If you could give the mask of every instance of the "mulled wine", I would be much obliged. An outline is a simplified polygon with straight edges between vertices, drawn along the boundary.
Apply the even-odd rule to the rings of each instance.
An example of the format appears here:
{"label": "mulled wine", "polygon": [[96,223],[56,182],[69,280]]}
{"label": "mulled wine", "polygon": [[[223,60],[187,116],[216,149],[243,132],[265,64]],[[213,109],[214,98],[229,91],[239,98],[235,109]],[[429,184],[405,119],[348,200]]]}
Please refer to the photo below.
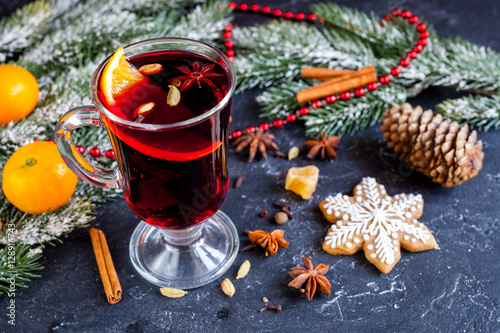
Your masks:
{"label": "mulled wine", "polygon": [[[111,103],[100,83],[97,89],[99,99],[114,115],[129,121],[142,124],[147,129],[149,125],[161,125],[176,124],[176,126],[146,130],[126,125],[101,115],[109,134],[121,172],[120,184],[127,202],[136,215],[146,222],[159,228],[184,229],[204,221],[217,212],[225,197],[229,181],[226,167],[227,133],[231,102],[227,103],[221,110],[208,117],[203,116],[219,104],[228,92],[229,81],[227,68],[205,55],[188,51],[167,50],[140,54],[127,59],[129,63],[143,74],[133,86],[121,94],[114,95]],[[180,100],[172,105],[168,97],[172,88],[180,93]],[[154,70],[140,70],[146,65],[153,65]],[[146,106],[146,112],[141,112]]]}

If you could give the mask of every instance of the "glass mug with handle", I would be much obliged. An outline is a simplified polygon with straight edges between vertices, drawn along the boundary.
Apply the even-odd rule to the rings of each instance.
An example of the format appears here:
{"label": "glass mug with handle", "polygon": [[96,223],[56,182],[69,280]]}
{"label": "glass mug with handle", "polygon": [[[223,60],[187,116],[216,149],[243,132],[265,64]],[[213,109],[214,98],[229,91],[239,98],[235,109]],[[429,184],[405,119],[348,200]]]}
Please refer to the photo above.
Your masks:
{"label": "glass mug with handle", "polygon": [[[236,228],[228,216],[218,210],[225,198],[229,182],[226,163],[229,117],[236,81],[234,67],[222,52],[204,43],[182,38],[160,38],[138,42],[125,47],[121,58],[116,53],[102,62],[94,73],[91,84],[91,94],[94,105],[77,107],[64,114],[57,122],[55,140],[65,163],[82,179],[94,185],[110,188],[121,188],[128,205],[141,220],[131,236],[129,251],[132,263],[143,277],[156,285],[184,289],[199,287],[219,278],[232,264],[237,254],[239,242]],[[100,126],[106,128],[113,147],[118,165],[118,169],[104,169],[86,162],[71,142],[72,131],[83,126]],[[171,89],[181,93],[177,104],[167,98]],[[123,57],[141,71],[135,70]],[[125,86],[136,79],[132,86]]]}

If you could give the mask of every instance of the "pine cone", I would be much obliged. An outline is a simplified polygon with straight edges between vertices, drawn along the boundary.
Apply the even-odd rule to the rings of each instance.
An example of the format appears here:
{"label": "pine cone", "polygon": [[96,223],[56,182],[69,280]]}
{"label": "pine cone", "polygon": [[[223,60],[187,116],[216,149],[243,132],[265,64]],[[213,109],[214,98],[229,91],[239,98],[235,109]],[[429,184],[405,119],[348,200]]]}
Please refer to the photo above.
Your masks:
{"label": "pine cone", "polygon": [[482,141],[478,141],[476,131],[469,132],[468,125],[461,126],[456,122],[452,122],[443,119],[440,114],[434,115],[432,110],[423,111],[419,105],[415,108],[405,102],[402,106],[396,105],[386,110],[381,120],[382,124],[381,130],[385,132],[384,140],[388,142],[388,146],[394,149],[395,153],[403,159],[413,168],[445,187],[459,185],[471,178],[475,177],[481,168],[484,155],[482,148]]}

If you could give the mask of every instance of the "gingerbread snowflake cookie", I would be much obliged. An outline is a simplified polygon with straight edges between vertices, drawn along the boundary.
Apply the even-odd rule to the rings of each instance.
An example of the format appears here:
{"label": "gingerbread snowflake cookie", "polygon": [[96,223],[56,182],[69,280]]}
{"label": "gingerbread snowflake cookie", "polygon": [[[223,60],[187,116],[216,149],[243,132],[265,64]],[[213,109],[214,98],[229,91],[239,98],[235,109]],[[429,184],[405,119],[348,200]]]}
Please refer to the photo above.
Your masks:
{"label": "gingerbread snowflake cookie", "polygon": [[342,195],[330,196],[321,202],[319,206],[328,221],[334,224],[329,230],[323,245],[324,251],[334,255],[351,255],[362,249],[367,259],[384,273],[389,273],[401,257],[400,248],[413,252],[423,251],[432,249],[438,244],[426,226],[417,220],[422,215],[423,207],[423,200],[421,195],[405,194],[398,194],[392,197],[388,195],[383,185],[377,183],[374,178],[366,177],[355,187],[353,196]]}

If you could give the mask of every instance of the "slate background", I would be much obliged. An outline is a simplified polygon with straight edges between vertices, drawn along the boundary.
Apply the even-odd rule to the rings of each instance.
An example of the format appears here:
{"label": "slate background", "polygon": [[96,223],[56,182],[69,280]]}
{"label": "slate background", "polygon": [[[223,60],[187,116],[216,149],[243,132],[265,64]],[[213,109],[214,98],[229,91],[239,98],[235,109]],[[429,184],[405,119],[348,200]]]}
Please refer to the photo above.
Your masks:
{"label": "slate background", "polygon": [[[270,220],[255,217],[261,209],[271,209],[273,202],[283,198],[292,203],[295,219],[282,226],[291,245],[274,257],[266,258],[262,252],[248,251],[239,255],[234,265],[224,277],[234,278],[239,265],[248,258],[253,267],[246,279],[235,281],[236,293],[233,298],[225,297],[220,288],[220,280],[191,292],[183,299],[171,300],[160,295],[158,288],[142,280],[130,263],[127,242],[138,220],[122,199],[101,209],[93,225],[104,229],[123,289],[123,300],[114,306],[106,302],[87,230],[76,230],[64,239],[64,244],[47,248],[42,263],[45,267],[41,278],[33,280],[29,289],[17,292],[17,324],[14,330],[6,322],[6,296],[0,298],[0,330],[24,332],[202,332],[286,332],[290,331],[315,332],[349,331],[366,332],[382,331],[393,332],[492,332],[500,330],[500,270],[498,260],[500,253],[500,225],[498,204],[500,184],[499,156],[500,136],[499,132],[479,133],[485,148],[484,168],[476,178],[460,187],[445,189],[432,183],[421,174],[404,172],[404,166],[385,145],[378,125],[350,137],[344,137],[338,159],[333,162],[314,162],[321,169],[318,189],[308,202],[284,190],[284,181],[277,178],[290,167],[311,164],[303,155],[292,162],[271,158],[269,162],[244,163],[246,158],[230,151],[228,165],[232,176],[245,171],[247,178],[239,189],[230,189],[222,210],[232,218],[241,234],[242,245],[248,244],[243,232],[246,228],[272,230],[277,226]],[[329,226],[316,205],[326,196],[339,192],[351,194],[353,187],[365,176],[375,177],[384,184],[391,195],[403,192],[421,193],[426,201],[421,220],[435,235],[441,249],[421,253],[404,253],[391,273],[384,275],[365,260],[362,252],[352,256],[331,256],[321,251],[322,240]],[[500,4],[497,0],[475,1],[391,1],[345,0],[338,3],[383,15],[395,7],[406,8],[430,22],[441,36],[460,36],[499,50]],[[332,265],[327,275],[332,284],[332,296],[328,298],[321,295],[309,303],[301,293],[286,286],[290,279],[286,273],[289,267],[299,264],[303,255],[312,256],[314,262]],[[250,123],[258,123],[258,106],[254,100],[258,90],[237,94],[233,106],[234,126],[240,128]],[[292,146],[299,146],[304,139],[304,127],[298,124],[276,132],[278,144],[284,152]],[[429,89],[411,103],[430,108],[445,98],[458,96],[448,89]],[[307,12],[309,1],[274,1],[255,1],[290,10]],[[271,312],[259,313],[264,295],[273,304],[282,304],[284,310],[278,314]],[[236,14],[235,24],[252,24],[266,20],[256,15]],[[23,1],[1,0],[0,15],[6,15]]]}

